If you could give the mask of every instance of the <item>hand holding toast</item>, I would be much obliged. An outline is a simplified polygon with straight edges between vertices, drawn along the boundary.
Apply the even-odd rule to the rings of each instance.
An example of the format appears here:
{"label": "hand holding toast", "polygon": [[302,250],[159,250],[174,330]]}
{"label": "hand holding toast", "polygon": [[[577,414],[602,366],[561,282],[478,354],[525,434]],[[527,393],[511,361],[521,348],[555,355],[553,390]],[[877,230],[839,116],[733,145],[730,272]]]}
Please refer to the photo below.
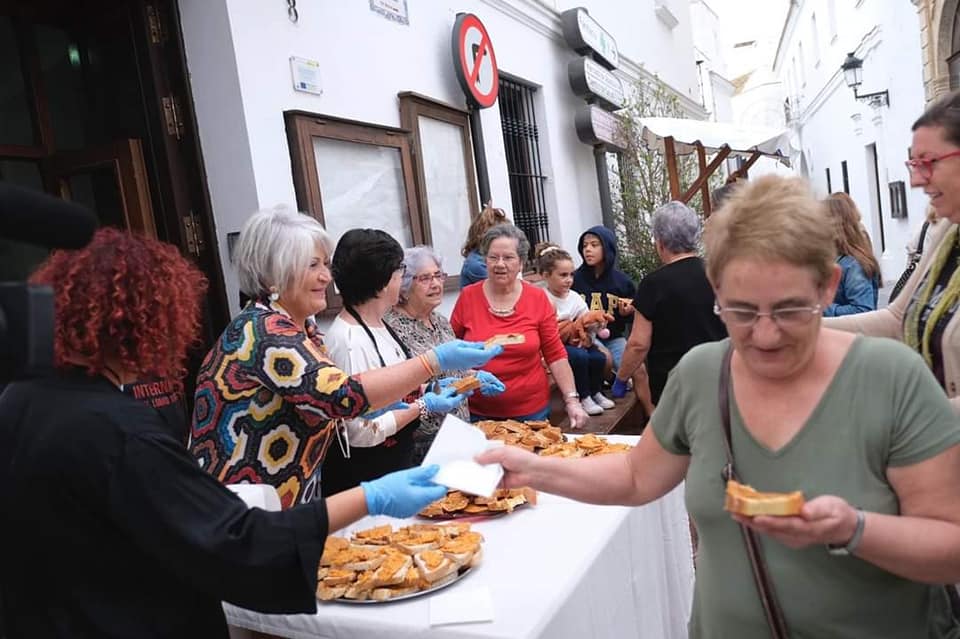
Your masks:
{"label": "hand holding toast", "polygon": [[433,350],[439,364],[439,368],[446,371],[476,368],[486,364],[489,360],[503,352],[503,346],[498,344],[487,346],[480,342],[471,342],[457,339],[436,346]]}
{"label": "hand holding toast", "polygon": [[505,391],[506,387],[496,376],[489,372],[484,370],[478,370],[475,374],[480,382],[480,393],[484,396],[495,396]]}
{"label": "hand holding toast", "polygon": [[824,495],[806,502],[797,516],[762,516],[748,517],[735,514],[731,515],[734,519],[758,532],[769,536],[791,548],[799,549],[814,544],[846,544],[853,536],[857,523],[856,509],[843,499],[836,496]]}
{"label": "hand holding toast", "polygon": [[421,398],[427,411],[434,413],[448,413],[454,410],[465,401],[472,391],[461,394],[458,391],[453,385],[449,385],[436,393],[432,392],[424,393]]}

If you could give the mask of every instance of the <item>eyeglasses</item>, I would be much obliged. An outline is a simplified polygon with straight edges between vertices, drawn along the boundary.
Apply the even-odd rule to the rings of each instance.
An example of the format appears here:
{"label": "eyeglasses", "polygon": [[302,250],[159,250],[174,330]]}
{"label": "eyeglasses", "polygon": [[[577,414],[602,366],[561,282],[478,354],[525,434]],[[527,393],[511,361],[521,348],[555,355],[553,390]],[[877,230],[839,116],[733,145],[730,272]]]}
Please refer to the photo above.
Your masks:
{"label": "eyeglasses", "polygon": [[722,308],[715,302],[713,311],[727,324],[745,328],[751,327],[763,316],[769,317],[778,327],[787,329],[799,327],[807,324],[814,318],[821,314],[822,306],[818,304],[813,306],[801,307],[778,308],[768,312],[760,312],[754,309],[730,307]]}
{"label": "eyeglasses", "polygon": [[937,162],[954,157],[960,156],[960,149],[937,157],[927,158],[917,158],[906,161],[905,164],[909,171],[915,172],[924,179],[928,179],[932,176],[934,165]]}
{"label": "eyeglasses", "polygon": [[406,266],[405,264],[401,264],[395,268],[394,271],[396,273],[400,273],[402,277],[406,272]]}
{"label": "eyeglasses", "polygon": [[436,280],[442,284],[447,278],[448,274],[444,272],[437,272],[433,273],[424,274],[413,277],[413,280],[422,285],[429,285],[432,281]]}
{"label": "eyeglasses", "polygon": [[495,264],[501,261],[506,264],[510,264],[515,262],[519,260],[519,256],[514,254],[512,255],[495,255],[489,254],[485,256],[485,261],[491,264]]}

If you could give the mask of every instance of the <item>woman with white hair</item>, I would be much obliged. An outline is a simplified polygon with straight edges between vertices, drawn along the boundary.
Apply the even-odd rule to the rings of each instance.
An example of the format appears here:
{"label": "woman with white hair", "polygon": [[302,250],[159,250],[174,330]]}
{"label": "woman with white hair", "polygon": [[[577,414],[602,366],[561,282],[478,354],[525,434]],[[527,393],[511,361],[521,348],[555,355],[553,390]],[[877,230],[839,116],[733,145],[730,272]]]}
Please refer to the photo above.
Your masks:
{"label": "woman with white hair", "polygon": [[650,380],[651,399],[656,405],[666,384],[668,374],[686,352],[698,344],[726,338],[727,333],[723,323],[713,311],[715,297],[706,275],[703,261],[698,254],[701,231],[701,221],[699,215],[681,202],[673,201],[658,207],[652,217],[652,232],[657,252],[663,266],[649,274],[639,283],[633,304],[635,310],[633,325],[621,367],[618,371],[616,385],[624,384],[634,370],[645,362]]}
{"label": "woman with white hair", "polygon": [[[436,310],[442,302],[445,282],[448,275],[442,270],[442,259],[430,246],[415,246],[404,251],[403,263],[405,268],[399,291],[399,302],[384,316],[383,321],[393,330],[413,356],[426,352],[440,344],[456,339],[449,320]],[[413,432],[414,448],[414,463],[420,463],[428,450],[445,415],[430,413],[420,420],[420,426]],[[437,382],[444,377],[461,377],[468,374],[476,374],[481,382],[480,394],[491,395],[504,391],[504,386],[494,375],[486,371],[451,370],[445,371],[430,381]],[[462,403],[452,414],[466,421],[470,419],[469,407]]]}
{"label": "woman with white hair", "polygon": [[331,281],[330,262],[333,246],[325,230],[315,219],[282,206],[254,214],[242,228],[235,255],[241,290],[252,300],[229,324],[203,361],[197,380],[190,450],[204,469],[225,483],[269,483],[277,488],[284,509],[320,497],[320,467],[329,446],[339,434],[335,426],[337,420],[381,411],[444,370],[481,366],[502,351],[502,347],[484,348],[484,344],[452,341],[398,364],[348,375],[331,363],[313,317],[326,308],[326,292]]}

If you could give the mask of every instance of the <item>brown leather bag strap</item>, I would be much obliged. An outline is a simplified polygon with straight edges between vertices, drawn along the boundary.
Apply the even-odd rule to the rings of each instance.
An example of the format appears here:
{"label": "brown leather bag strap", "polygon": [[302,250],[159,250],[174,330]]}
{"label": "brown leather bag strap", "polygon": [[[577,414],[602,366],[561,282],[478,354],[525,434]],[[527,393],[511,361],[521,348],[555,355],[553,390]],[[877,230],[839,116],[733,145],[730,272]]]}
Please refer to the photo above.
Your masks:
{"label": "brown leather bag strap", "polygon": [[[765,562],[759,542],[754,532],[744,525],[739,525],[743,536],[755,583],[769,628],[773,639],[788,639],[789,635],[783,613],[780,607],[770,575]],[[733,349],[731,344],[725,353],[720,372],[719,391],[719,403],[724,437],[723,438],[727,461],[723,471],[724,480],[737,479],[733,458],[729,393],[730,394],[731,363]]]}

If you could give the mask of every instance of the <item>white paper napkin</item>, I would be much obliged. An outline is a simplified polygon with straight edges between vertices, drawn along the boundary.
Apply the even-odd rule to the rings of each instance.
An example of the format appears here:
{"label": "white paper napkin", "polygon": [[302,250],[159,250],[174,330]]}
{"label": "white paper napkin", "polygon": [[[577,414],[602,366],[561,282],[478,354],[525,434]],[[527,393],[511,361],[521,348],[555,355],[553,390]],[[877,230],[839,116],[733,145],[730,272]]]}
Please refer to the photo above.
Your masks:
{"label": "white paper napkin", "polygon": [[431,626],[447,624],[468,623],[493,621],[494,617],[493,601],[489,587],[484,586],[471,589],[464,589],[454,588],[431,597],[429,612]]}
{"label": "white paper napkin", "polygon": [[273,486],[264,484],[230,484],[226,487],[236,494],[246,503],[248,507],[257,507],[269,511],[277,511],[281,510],[281,504],[278,493]]}
{"label": "white paper napkin", "polygon": [[488,497],[493,495],[503,475],[503,468],[498,464],[480,465],[472,459],[485,449],[504,445],[502,441],[494,440],[487,440],[483,431],[452,415],[447,414],[434,440],[421,465],[439,464],[440,469],[433,479],[436,483],[468,493]]}

